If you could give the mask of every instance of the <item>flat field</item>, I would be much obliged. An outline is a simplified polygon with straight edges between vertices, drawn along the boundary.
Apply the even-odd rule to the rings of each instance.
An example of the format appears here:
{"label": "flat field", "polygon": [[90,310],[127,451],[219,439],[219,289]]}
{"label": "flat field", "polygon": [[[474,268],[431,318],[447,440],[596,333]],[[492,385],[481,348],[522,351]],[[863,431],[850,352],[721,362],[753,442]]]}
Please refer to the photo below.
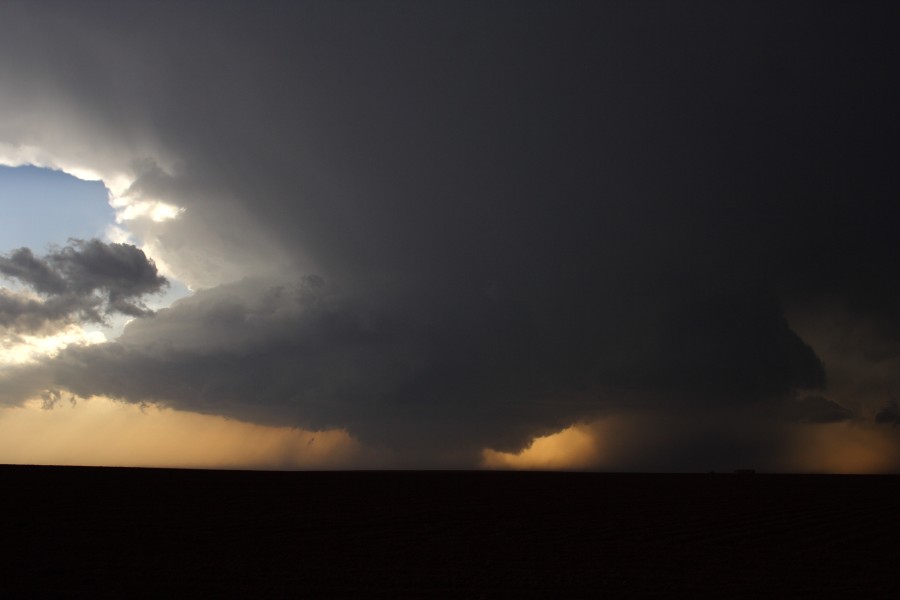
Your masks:
{"label": "flat field", "polygon": [[900,476],[869,476],[688,474],[684,475],[510,472],[271,472],[0,466],[0,509],[4,558],[0,559],[0,597],[301,597],[606,598],[610,597],[823,598],[900,598]]}

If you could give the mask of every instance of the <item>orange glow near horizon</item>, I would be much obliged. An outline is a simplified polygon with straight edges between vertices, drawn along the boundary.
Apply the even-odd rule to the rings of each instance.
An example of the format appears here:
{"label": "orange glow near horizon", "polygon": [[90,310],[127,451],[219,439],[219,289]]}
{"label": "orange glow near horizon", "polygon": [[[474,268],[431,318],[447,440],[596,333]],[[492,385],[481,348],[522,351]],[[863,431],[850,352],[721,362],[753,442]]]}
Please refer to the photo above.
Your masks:
{"label": "orange glow near horizon", "polygon": [[[21,464],[198,468],[278,469],[330,469],[389,468],[397,463],[387,455],[363,446],[342,429],[314,432],[295,428],[262,426],[220,417],[128,404],[96,397],[73,406],[62,400],[51,410],[42,409],[39,401],[28,402],[25,406],[0,408],[0,463]],[[527,448],[515,453],[483,449],[480,466],[487,469],[544,470],[620,470],[643,464],[640,458],[675,447],[691,436],[679,435],[672,437],[653,415],[614,415],[587,423],[576,424],[552,434],[536,437]],[[778,457],[768,464],[754,465],[763,470],[802,473],[887,473],[900,471],[900,445],[895,428],[850,422],[790,425],[783,431],[786,444]]]}
{"label": "orange glow near horizon", "polygon": [[518,453],[500,452],[490,449],[483,450],[483,467],[491,469],[545,469],[550,470],[585,469],[597,466],[600,459],[600,450],[596,431],[587,425],[574,425],[554,434],[535,438],[529,446]]}
{"label": "orange glow near horizon", "polygon": [[294,428],[262,426],[223,418],[154,407],[141,407],[101,398],[96,398],[73,405],[61,401],[51,410],[42,409],[39,402],[31,402],[22,407],[0,409],[0,463],[61,465],[281,469],[308,468],[340,468],[359,465],[364,462],[361,445],[342,430],[312,432]]}
{"label": "orange glow near horizon", "polygon": [[872,474],[896,472],[900,467],[900,446],[895,433],[884,427],[862,426],[849,422],[840,423],[811,425],[798,427],[784,464],[784,470],[788,471],[845,474]]}
{"label": "orange glow near horizon", "polygon": [[[694,434],[690,432],[673,435],[663,427],[657,419],[647,415],[620,415],[569,427],[553,434],[536,437],[528,447],[518,452],[501,452],[486,448],[482,453],[482,467],[489,469],[539,470],[581,470],[596,469],[617,470],[643,464],[634,457],[650,456],[655,452],[664,452],[690,439]],[[756,466],[763,471],[793,473],[862,474],[897,473],[900,469],[900,441],[892,428],[851,422],[789,425],[785,431],[787,443],[779,457]]]}

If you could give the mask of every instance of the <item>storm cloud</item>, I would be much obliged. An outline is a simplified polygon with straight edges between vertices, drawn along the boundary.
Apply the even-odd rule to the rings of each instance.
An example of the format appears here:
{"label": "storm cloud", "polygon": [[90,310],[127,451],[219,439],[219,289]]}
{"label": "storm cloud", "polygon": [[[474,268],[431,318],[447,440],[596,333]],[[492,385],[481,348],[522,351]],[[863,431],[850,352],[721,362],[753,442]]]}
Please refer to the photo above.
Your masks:
{"label": "storm cloud", "polygon": [[876,414],[875,419],[876,422],[884,424],[889,424],[895,427],[900,424],[900,408],[895,400],[892,400],[891,402]]}
{"label": "storm cloud", "polygon": [[117,313],[135,317],[152,314],[141,301],[143,296],[160,292],[167,284],[167,280],[158,273],[155,264],[139,249],[130,244],[106,243],[95,239],[90,241],[72,240],[68,246],[50,251],[44,257],[36,257],[29,248],[20,248],[0,258],[0,273],[37,293],[36,299],[6,290],[0,291],[0,325],[16,333],[30,333],[43,332],[74,322],[102,323],[107,316]]}
{"label": "storm cloud", "polygon": [[806,396],[788,404],[787,419],[802,423],[833,423],[845,421],[852,417],[853,413],[839,404],[821,396]]}
{"label": "storm cloud", "polygon": [[[63,389],[81,396],[102,395],[267,423],[345,429],[363,441],[436,461],[443,456],[469,466],[482,448],[515,451],[534,438],[601,415],[638,410],[685,418],[756,411],[752,440],[727,436],[720,416],[695,435],[676,468],[690,468],[704,452],[730,452],[748,461],[773,452],[767,432],[786,420],[817,425],[875,413],[883,398],[844,395],[856,370],[839,371],[839,389],[831,389],[834,369],[809,339],[826,328],[815,316],[823,303],[838,307],[845,334],[873,322],[859,365],[894,360],[900,347],[900,246],[896,241],[898,113],[896,36],[882,6],[816,5],[578,3],[413,3],[191,4],[185,7],[9,3],[0,8],[0,116],[17,115],[0,125],[0,140],[12,150],[56,166],[92,169],[106,180],[129,179],[122,197],[146,207],[157,201],[184,209],[175,219],[134,218],[126,225],[162,265],[198,292],[149,319],[137,319],[109,344],[69,348],[54,358],[19,370],[17,390]],[[91,320],[113,310],[141,317],[140,298],[164,283],[135,247],[87,242],[39,259],[24,249],[3,259],[2,270],[47,299],[92,299],[61,313]],[[3,296],[9,314],[39,310],[20,297]]]}

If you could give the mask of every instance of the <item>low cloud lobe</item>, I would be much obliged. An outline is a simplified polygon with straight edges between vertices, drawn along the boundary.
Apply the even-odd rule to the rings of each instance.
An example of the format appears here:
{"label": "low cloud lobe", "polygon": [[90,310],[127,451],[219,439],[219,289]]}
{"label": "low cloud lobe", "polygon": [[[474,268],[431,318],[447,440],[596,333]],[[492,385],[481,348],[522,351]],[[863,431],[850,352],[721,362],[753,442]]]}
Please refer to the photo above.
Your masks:
{"label": "low cloud lobe", "polygon": [[52,250],[43,256],[37,256],[28,248],[20,248],[0,258],[0,274],[24,287],[28,292],[19,292],[3,289],[0,293],[0,325],[15,333],[45,333],[75,322],[103,323],[107,316],[118,314],[136,317],[152,314],[142,302],[143,297],[160,292],[169,284],[159,273],[153,261],[148,258],[143,251],[130,244],[108,243],[93,239],[88,241],[72,240],[67,246]]}

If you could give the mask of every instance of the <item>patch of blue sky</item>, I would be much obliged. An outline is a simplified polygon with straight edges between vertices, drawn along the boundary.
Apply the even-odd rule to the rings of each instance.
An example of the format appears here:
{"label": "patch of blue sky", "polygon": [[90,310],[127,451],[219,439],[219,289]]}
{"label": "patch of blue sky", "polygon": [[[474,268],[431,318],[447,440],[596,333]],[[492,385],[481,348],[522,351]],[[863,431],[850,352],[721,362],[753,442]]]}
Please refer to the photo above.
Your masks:
{"label": "patch of blue sky", "polygon": [[[37,255],[44,254],[51,245],[64,246],[70,238],[85,239],[97,238],[105,240],[107,228],[115,223],[115,212],[108,202],[108,190],[101,181],[85,181],[59,171],[31,166],[15,167],[0,166],[0,255],[21,247],[29,247]],[[170,285],[162,294],[146,298],[147,306],[155,310],[168,306],[176,300],[191,294],[180,281],[170,280]],[[109,337],[118,337],[129,318],[122,316],[112,316],[105,327],[88,327],[101,330]],[[10,289],[21,290],[15,281],[3,277],[1,285]]]}
{"label": "patch of blue sky", "polygon": [[104,238],[106,228],[115,222],[115,213],[108,203],[108,191],[101,181],[84,181],[59,171],[29,166],[19,167],[0,167],[0,254],[23,246],[31,248],[36,254],[43,254],[49,245],[64,245],[69,238],[89,239],[94,238]]}

